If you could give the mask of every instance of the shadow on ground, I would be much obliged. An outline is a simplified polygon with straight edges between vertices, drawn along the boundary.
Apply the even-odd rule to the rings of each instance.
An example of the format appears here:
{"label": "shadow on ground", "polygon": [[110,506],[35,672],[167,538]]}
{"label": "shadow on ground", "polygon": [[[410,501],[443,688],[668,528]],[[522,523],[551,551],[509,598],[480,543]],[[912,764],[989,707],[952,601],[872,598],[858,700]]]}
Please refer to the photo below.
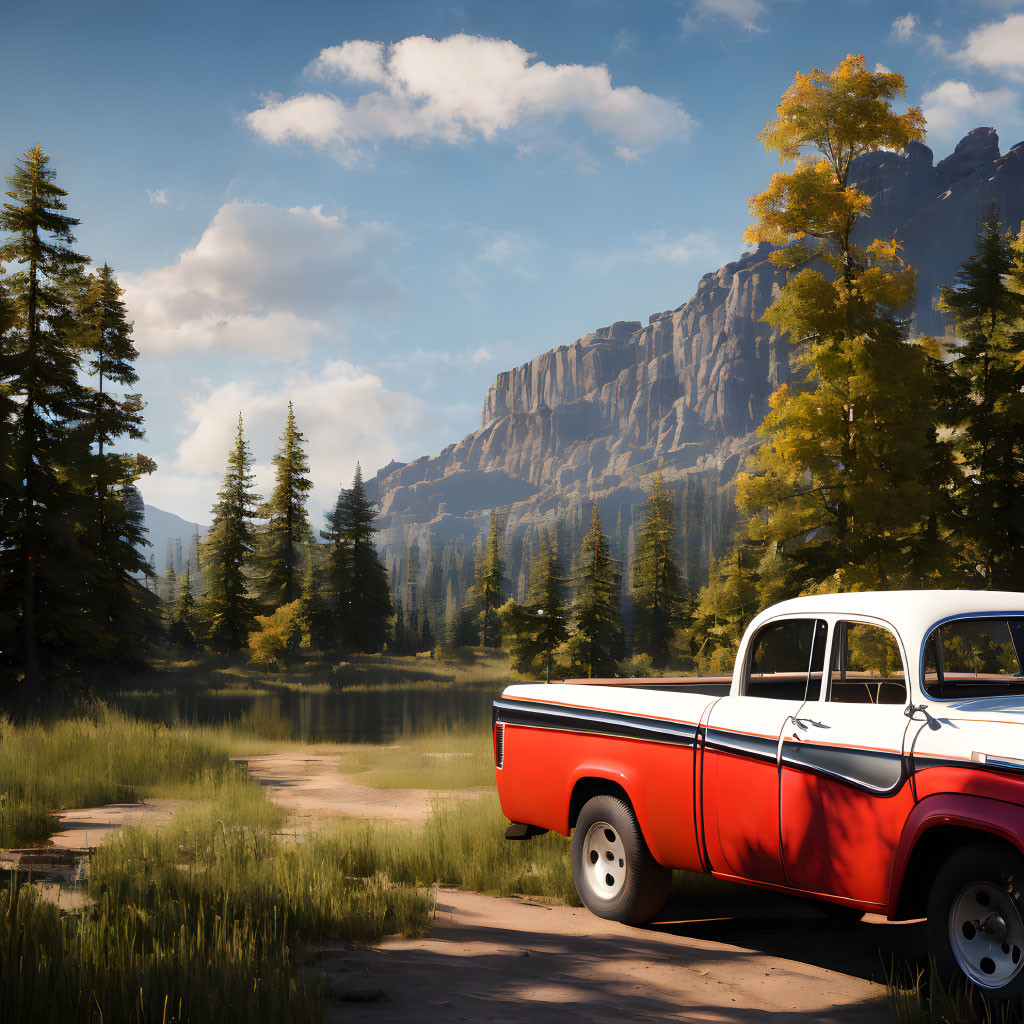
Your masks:
{"label": "shadow on ground", "polygon": [[600,920],[583,910],[445,891],[439,894],[437,922],[430,936],[421,940],[393,940],[373,952],[326,946],[319,954],[319,965],[333,985],[337,1021],[413,1022],[488,1021],[570,1024],[611,1021],[824,1022],[859,1024],[889,1021],[882,988],[883,961],[916,959],[924,953],[920,925],[886,925],[874,919],[850,925],[829,921],[807,904],[781,898],[758,900],[750,905],[669,905],[659,920],[646,928],[629,928]]}

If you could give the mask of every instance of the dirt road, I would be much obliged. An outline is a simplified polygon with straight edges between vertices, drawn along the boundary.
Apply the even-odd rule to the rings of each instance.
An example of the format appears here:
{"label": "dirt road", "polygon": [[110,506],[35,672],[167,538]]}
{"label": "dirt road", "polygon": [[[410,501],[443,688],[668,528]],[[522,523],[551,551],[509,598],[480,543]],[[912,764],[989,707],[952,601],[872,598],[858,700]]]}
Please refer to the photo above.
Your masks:
{"label": "dirt road", "polygon": [[882,987],[869,979],[881,977],[882,957],[914,958],[923,942],[919,925],[892,926],[870,918],[858,924],[835,924],[795,901],[770,899],[754,904],[705,908],[695,914],[671,903],[658,922],[639,930],[603,921],[582,910],[442,890],[435,927],[426,939],[388,941],[376,950],[357,951],[338,945],[323,948],[318,966],[331,978],[337,1004],[334,1020],[384,1023],[465,1021],[552,1024],[646,1021],[755,1022],[830,1022],[848,1024],[889,1021]]}

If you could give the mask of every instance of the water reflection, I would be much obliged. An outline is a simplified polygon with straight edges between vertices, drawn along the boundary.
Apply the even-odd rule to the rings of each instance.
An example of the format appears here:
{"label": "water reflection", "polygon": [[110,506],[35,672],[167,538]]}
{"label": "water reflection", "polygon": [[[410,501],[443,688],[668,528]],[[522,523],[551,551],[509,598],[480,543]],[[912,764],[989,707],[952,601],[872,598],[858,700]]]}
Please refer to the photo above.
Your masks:
{"label": "water reflection", "polygon": [[445,727],[487,728],[491,720],[491,702],[500,695],[502,683],[490,682],[433,689],[396,686],[370,690],[336,690],[312,693],[285,691],[272,694],[183,693],[179,694],[121,694],[110,701],[132,715],[165,723],[216,724],[239,722],[251,724],[253,730],[267,737],[311,741],[389,743],[399,736]]}

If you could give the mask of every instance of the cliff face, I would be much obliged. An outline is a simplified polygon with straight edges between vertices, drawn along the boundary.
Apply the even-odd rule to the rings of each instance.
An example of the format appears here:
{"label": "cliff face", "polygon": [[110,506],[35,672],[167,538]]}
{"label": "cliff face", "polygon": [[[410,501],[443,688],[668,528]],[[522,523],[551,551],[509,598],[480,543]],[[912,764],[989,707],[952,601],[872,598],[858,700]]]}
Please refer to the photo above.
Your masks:
{"label": "cliff face", "polygon": [[[480,429],[435,456],[381,469],[374,482],[381,508],[380,538],[390,557],[401,556],[411,539],[475,537],[494,508],[507,507],[510,528],[553,519],[598,499],[609,531],[619,511],[642,500],[646,476],[659,469],[670,484],[700,478],[704,492],[728,489],[750,435],[766,415],[769,395],[788,378],[788,344],[759,320],[782,279],[768,260],[767,245],[703,277],[693,297],[677,309],[653,315],[647,325],[625,321],[595,331],[497,376],[485,399]],[[947,325],[936,307],[939,285],[951,283],[992,203],[997,201],[1003,223],[1016,228],[1024,218],[1024,142],[1001,156],[995,130],[980,127],[964,138],[949,157],[934,165],[930,149],[914,143],[905,154],[879,153],[862,158],[854,167],[854,181],[872,196],[872,217],[860,229],[861,238],[895,235],[904,241],[906,260],[921,272],[914,321],[918,333],[944,334]],[[700,528],[705,534],[690,575],[696,577],[728,524],[719,523],[719,538],[705,515]]]}

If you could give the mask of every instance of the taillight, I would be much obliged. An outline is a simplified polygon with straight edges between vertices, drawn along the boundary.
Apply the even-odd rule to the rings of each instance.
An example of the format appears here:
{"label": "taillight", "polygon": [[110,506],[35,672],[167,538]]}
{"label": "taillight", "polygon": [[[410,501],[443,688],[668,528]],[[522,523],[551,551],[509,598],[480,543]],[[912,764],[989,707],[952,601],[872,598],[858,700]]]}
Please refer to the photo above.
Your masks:
{"label": "taillight", "polygon": [[504,746],[504,735],[505,723],[498,723],[495,727],[495,764],[497,769],[503,768]]}

